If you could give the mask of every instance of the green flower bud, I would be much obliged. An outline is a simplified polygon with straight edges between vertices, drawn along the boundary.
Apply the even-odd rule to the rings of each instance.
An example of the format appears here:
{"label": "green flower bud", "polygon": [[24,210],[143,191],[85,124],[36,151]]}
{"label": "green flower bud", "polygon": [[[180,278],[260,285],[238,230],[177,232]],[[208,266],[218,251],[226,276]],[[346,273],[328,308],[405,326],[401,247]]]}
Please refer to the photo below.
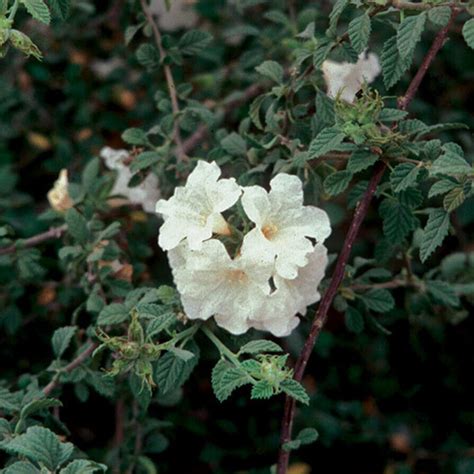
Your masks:
{"label": "green flower bud", "polygon": [[39,49],[32,41],[28,36],[21,32],[17,30],[12,29],[10,32],[10,41],[13,46],[21,51],[25,54],[29,56],[31,55],[40,60],[42,57],[41,51]]}

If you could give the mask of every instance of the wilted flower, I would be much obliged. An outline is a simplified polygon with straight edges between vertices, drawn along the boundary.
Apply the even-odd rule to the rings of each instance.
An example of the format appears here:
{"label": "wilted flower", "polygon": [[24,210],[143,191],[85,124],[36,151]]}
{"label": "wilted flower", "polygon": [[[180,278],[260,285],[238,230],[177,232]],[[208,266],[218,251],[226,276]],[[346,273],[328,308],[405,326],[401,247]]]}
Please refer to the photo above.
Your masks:
{"label": "wilted flower", "polygon": [[138,185],[132,187],[128,185],[135,173],[132,173],[126,163],[130,156],[128,151],[122,149],[116,150],[109,147],[106,147],[101,150],[100,155],[104,160],[105,164],[109,169],[117,171],[117,176],[112,190],[110,195],[117,195],[124,196],[130,202],[134,204],[140,204],[145,212],[153,213],[155,205],[160,196],[159,185],[157,176],[150,172],[145,179]]}
{"label": "wilted flower", "polygon": [[309,238],[313,238],[318,242],[322,242],[330,235],[331,231],[329,219],[325,211],[313,206],[303,206],[303,195],[302,182],[298,177],[282,173],[271,180],[270,184],[271,188],[269,193],[259,186],[245,187],[242,199],[242,205],[247,215],[257,226],[247,235],[254,247],[270,252],[276,257],[275,266],[277,274],[284,278],[291,279],[296,278],[299,267],[307,265],[307,256],[313,249],[313,244]]}
{"label": "wilted flower", "polygon": [[208,163],[204,161],[199,161],[196,167],[189,176],[185,186],[176,188],[173,196],[167,200],[160,200],[156,205],[156,212],[163,216],[164,222],[160,229],[159,244],[164,250],[170,250],[176,247],[183,239],[187,239],[189,246],[192,250],[199,250],[203,242],[211,237],[213,233],[222,234],[229,234],[229,228],[221,213],[235,204],[241,194],[241,190],[234,179],[218,179],[222,172],[216,163]]}
{"label": "wilted flower", "polygon": [[165,0],[153,0],[150,5],[150,11],[154,14],[158,16],[158,26],[164,31],[174,31],[182,28],[187,29],[191,28],[197,24],[198,16],[193,7],[197,0],[172,0],[168,9]]}
{"label": "wilted flower", "polygon": [[56,180],[52,189],[47,193],[47,197],[50,204],[53,209],[59,212],[65,212],[73,206],[73,202],[69,194],[68,189],[68,173],[66,169],[62,169],[57,180]]}
{"label": "wilted flower", "polygon": [[364,83],[368,84],[374,81],[376,77],[380,74],[381,68],[377,54],[371,53],[367,54],[363,52],[356,63],[343,62],[341,63],[329,60],[325,60],[322,65],[322,69],[327,88],[327,95],[333,98],[339,97],[346,102],[353,103],[357,93],[362,87]]}

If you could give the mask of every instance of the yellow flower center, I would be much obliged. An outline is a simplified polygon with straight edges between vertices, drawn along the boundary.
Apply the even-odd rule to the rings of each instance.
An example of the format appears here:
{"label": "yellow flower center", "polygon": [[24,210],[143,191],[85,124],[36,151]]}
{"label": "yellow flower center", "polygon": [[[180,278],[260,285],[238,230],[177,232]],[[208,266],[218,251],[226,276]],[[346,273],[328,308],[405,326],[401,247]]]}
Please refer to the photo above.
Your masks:
{"label": "yellow flower center", "polygon": [[272,223],[268,223],[262,228],[262,232],[266,239],[270,240],[276,235],[278,231],[278,227]]}

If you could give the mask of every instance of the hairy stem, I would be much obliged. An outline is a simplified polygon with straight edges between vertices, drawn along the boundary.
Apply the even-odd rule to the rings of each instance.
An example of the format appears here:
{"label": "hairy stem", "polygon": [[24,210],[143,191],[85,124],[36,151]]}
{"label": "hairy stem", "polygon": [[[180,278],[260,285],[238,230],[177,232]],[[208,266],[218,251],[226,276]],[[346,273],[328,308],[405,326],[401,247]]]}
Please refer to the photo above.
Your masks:
{"label": "hairy stem", "polygon": [[27,239],[22,239],[11,245],[0,249],[0,255],[4,255],[14,253],[19,249],[26,248],[30,248],[40,244],[45,241],[52,239],[56,239],[61,237],[67,229],[67,225],[61,225]]}
{"label": "hairy stem", "polygon": [[[371,201],[379,183],[382,178],[387,165],[381,161],[374,168],[372,176],[367,189],[357,207],[344,243],[328,288],[324,294],[312,323],[311,329],[295,366],[294,375],[295,380],[302,381],[305,369],[318,337],[327,319],[328,312],[336,295],[340,284],[344,276],[345,268],[360,227],[367,213]],[[439,31],[421,64],[417,73],[411,82],[405,94],[398,102],[398,106],[401,110],[405,110],[413,99],[426,73],[437,54],[444,44],[450,27],[454,20],[458,11],[453,6],[450,20],[446,26]],[[294,399],[287,396],[285,401],[280,440],[280,449],[277,466],[277,474],[287,474],[290,452],[283,449],[283,445],[291,440],[296,404]]]}
{"label": "hairy stem", "polygon": [[[176,87],[171,69],[169,65],[163,63],[163,68],[170,98],[174,117],[173,138],[177,147],[177,159],[181,162],[185,162],[189,160],[184,148],[182,139],[180,134],[179,123],[179,118],[180,110],[178,102]],[[153,32],[155,42],[159,52],[161,60],[165,59],[166,53],[163,47],[161,34],[151,12],[148,7],[146,0],[140,0],[142,9]]]}

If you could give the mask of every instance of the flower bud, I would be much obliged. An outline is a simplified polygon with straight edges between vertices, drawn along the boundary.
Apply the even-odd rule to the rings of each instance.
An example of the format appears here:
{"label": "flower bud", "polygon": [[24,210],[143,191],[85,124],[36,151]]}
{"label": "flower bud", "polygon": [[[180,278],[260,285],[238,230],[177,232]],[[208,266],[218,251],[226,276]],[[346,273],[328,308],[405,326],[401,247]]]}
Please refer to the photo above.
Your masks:
{"label": "flower bud", "polygon": [[66,169],[62,169],[59,175],[58,179],[54,184],[53,188],[48,192],[47,197],[50,204],[53,209],[59,212],[65,212],[73,206],[73,202],[69,194],[68,189],[68,175]]}
{"label": "flower bud", "polygon": [[18,30],[12,29],[10,32],[10,41],[13,46],[21,51],[28,56],[32,55],[39,60],[42,58],[42,54],[39,49],[28,36]]}

